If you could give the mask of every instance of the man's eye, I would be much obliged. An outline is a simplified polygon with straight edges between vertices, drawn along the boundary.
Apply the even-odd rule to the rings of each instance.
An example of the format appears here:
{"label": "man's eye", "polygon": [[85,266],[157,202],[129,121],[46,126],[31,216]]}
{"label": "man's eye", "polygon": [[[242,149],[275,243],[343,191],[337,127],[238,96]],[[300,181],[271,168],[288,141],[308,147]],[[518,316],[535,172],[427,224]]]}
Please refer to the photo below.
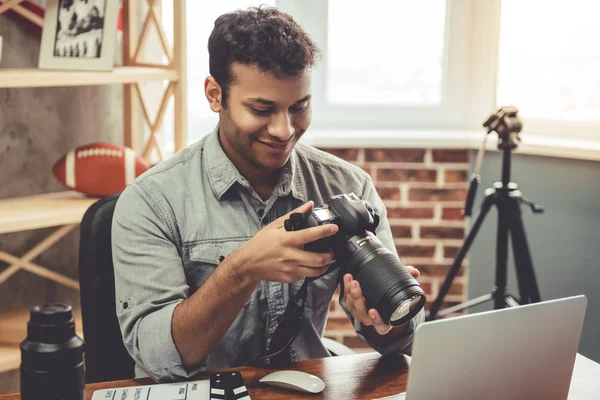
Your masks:
{"label": "man's eye", "polygon": [[307,108],[306,104],[305,106],[299,107],[291,107],[290,110],[293,113],[300,113],[306,110]]}
{"label": "man's eye", "polygon": [[259,109],[251,107],[251,111],[257,115],[264,116],[270,115],[269,114],[273,111],[270,109]]}

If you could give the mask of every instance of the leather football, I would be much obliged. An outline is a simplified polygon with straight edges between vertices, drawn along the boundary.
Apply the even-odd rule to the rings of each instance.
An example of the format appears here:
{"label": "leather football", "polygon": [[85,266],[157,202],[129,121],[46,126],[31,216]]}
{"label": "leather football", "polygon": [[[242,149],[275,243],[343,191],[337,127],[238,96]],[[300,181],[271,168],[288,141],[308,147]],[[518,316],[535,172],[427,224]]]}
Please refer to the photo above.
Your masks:
{"label": "leather football", "polygon": [[53,175],[66,187],[94,197],[105,197],[123,191],[135,178],[149,169],[148,164],[131,149],[123,146],[104,143],[93,143],[78,147],[69,152],[56,162],[53,168]]}

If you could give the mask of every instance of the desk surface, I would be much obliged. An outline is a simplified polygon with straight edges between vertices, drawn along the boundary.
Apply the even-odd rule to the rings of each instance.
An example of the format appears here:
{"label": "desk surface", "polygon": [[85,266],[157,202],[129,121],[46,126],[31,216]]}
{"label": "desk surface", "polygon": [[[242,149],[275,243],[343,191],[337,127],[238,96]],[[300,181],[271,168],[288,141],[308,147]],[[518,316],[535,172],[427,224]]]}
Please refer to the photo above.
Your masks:
{"label": "desk surface", "polygon": [[[262,400],[281,399],[283,395],[287,399],[329,399],[334,400],[373,399],[397,394],[406,390],[406,386],[408,374],[408,364],[406,360],[401,358],[390,358],[382,357],[376,353],[367,353],[348,356],[300,361],[293,364],[290,369],[301,370],[318,376],[324,380],[327,386],[325,390],[319,395],[311,395],[269,387],[257,382],[264,376],[273,370],[246,367],[231,369],[241,372],[247,387],[252,398]],[[600,399],[600,383],[597,379],[600,375],[600,365],[578,354],[576,361],[568,400]],[[101,389],[140,385],[145,385],[153,383],[150,379],[140,379],[99,383],[86,385],[86,400],[90,400],[94,390]],[[18,393],[0,395],[0,400],[17,400],[21,398]],[[201,373],[193,379],[197,380],[208,379],[209,375],[205,373]]]}

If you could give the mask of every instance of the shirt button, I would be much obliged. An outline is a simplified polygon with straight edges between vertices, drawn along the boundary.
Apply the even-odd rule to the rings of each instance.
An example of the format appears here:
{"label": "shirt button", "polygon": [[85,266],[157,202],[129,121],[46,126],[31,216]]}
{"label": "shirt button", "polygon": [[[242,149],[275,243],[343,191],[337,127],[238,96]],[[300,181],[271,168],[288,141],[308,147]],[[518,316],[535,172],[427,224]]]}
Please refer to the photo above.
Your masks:
{"label": "shirt button", "polygon": [[262,217],[264,213],[264,209],[258,209],[257,212],[258,216],[261,217]]}

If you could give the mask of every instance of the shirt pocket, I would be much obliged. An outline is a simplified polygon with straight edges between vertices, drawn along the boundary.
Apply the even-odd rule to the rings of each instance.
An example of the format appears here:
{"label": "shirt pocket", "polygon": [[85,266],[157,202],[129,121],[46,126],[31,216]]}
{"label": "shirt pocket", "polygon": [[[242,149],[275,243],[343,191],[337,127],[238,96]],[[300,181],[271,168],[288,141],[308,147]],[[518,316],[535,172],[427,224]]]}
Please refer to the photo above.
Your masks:
{"label": "shirt pocket", "polygon": [[250,238],[237,239],[195,242],[184,245],[187,261],[185,268],[186,276],[190,290],[190,295],[194,293],[208,278],[225,258],[246,242]]}

